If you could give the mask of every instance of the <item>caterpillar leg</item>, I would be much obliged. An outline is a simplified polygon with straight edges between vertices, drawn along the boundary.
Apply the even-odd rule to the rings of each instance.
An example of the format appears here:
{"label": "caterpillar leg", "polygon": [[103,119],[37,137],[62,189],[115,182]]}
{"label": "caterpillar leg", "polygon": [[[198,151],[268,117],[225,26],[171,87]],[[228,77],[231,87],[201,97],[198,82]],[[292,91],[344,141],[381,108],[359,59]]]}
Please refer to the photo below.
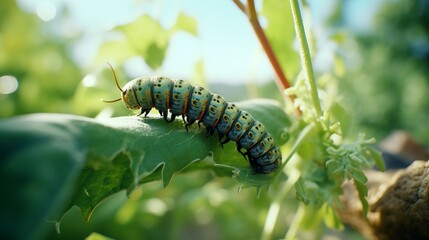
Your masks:
{"label": "caterpillar leg", "polygon": [[250,153],[248,151],[244,152],[242,151],[243,147],[241,146],[239,146],[241,145],[237,143],[237,148],[236,148],[238,152],[240,152],[245,159],[248,160],[250,159]]}
{"label": "caterpillar leg", "polygon": [[185,125],[186,130],[189,131],[188,128],[188,126],[193,125],[191,124],[195,123],[196,120],[189,121],[189,119],[187,119],[188,121]]}
{"label": "caterpillar leg", "polygon": [[168,120],[168,111],[167,110],[163,111],[159,110],[160,116],[162,116],[165,121],[170,122],[172,122]]}
{"label": "caterpillar leg", "polygon": [[222,140],[221,144],[225,144],[231,141],[228,137],[223,141]]}
{"label": "caterpillar leg", "polygon": [[171,115],[169,120],[165,117],[163,118],[168,122],[170,122],[169,123],[174,121],[176,117],[176,115],[172,114]]}
{"label": "caterpillar leg", "polygon": [[227,137],[223,140],[222,140],[224,136],[225,135],[219,137],[219,141],[221,145],[222,149],[224,147],[222,146],[230,141],[231,140]]}
{"label": "caterpillar leg", "polygon": [[213,127],[206,127],[207,133],[208,135],[206,136],[210,136],[214,135],[215,131],[215,128]]}
{"label": "caterpillar leg", "polygon": [[278,160],[274,162],[266,165],[256,167],[255,170],[255,174],[259,173],[268,174],[274,172],[278,170],[280,165],[280,160]]}
{"label": "caterpillar leg", "polygon": [[256,163],[256,159],[250,155],[249,156],[249,162],[251,166],[251,167],[253,170],[253,174],[256,174],[262,172],[262,170],[261,166]]}
{"label": "caterpillar leg", "polygon": [[249,160],[250,164],[256,173],[260,173],[267,174],[274,172],[278,169],[281,164],[281,153],[277,146],[274,146],[273,148],[264,154],[258,157],[252,157],[250,154],[250,158]]}
{"label": "caterpillar leg", "polygon": [[165,121],[169,123],[174,121],[177,115],[173,114],[170,115],[170,119],[168,119],[168,110],[163,111],[159,110],[160,115],[162,116]]}
{"label": "caterpillar leg", "polygon": [[253,173],[251,174],[268,174],[276,171],[277,170],[279,165],[280,165],[279,160],[276,161],[265,165],[261,165],[257,163],[256,158],[254,158],[249,155],[250,159],[249,158],[249,162],[253,170]]}
{"label": "caterpillar leg", "polygon": [[151,109],[143,109],[142,107],[141,112],[136,116],[142,116],[140,115],[145,114],[144,117],[146,118]]}
{"label": "caterpillar leg", "polygon": [[198,122],[198,127],[201,128],[201,126],[202,120],[198,120],[197,124]]}
{"label": "caterpillar leg", "polygon": [[218,140],[221,145],[222,149],[223,147],[223,143],[222,145],[223,140],[222,140],[225,135],[220,133],[219,131],[218,133]]}

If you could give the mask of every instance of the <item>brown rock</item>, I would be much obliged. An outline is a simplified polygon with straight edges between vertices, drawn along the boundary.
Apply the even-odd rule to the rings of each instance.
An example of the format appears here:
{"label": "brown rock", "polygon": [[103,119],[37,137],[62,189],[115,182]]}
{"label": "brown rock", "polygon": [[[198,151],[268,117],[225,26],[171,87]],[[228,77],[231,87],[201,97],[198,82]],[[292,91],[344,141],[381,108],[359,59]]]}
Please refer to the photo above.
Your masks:
{"label": "brown rock", "polygon": [[344,222],[348,224],[370,239],[429,239],[429,161],[416,161],[406,169],[393,172],[383,173],[375,171],[371,171],[367,172],[369,190],[368,195],[369,210],[367,220],[363,216],[361,204],[352,184],[348,183],[344,185],[344,196],[342,200],[344,208],[340,209],[340,214]]}

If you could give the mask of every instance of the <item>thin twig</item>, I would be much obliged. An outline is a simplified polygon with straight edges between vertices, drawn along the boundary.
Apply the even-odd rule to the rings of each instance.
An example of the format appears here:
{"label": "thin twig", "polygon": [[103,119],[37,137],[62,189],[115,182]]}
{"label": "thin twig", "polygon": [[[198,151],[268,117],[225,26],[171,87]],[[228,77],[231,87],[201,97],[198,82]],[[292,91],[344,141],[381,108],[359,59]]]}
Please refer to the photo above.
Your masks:
{"label": "thin twig", "polygon": [[278,84],[282,91],[290,87],[290,84],[285,75],[273,50],[259,22],[255,7],[254,0],[247,0],[247,10],[246,12],[249,18],[249,20],[268,58],[271,64],[272,65],[277,76]]}
{"label": "thin twig", "polygon": [[240,10],[244,13],[246,13],[246,6],[239,0],[233,0],[233,1]]}
{"label": "thin twig", "polygon": [[232,0],[240,10],[248,16],[250,22],[252,27],[256,34],[258,39],[262,46],[277,76],[277,84],[280,90],[282,91],[290,87],[290,84],[286,77],[272,48],[259,22],[255,7],[254,0],[247,0],[247,6],[239,0]]}

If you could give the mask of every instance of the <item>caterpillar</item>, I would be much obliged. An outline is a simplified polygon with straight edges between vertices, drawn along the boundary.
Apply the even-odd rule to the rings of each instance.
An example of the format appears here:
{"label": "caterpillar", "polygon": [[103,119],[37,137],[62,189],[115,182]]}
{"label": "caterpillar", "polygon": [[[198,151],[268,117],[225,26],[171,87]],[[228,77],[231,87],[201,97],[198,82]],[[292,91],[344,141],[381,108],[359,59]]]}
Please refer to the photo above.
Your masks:
{"label": "caterpillar", "polygon": [[[183,80],[171,79],[167,77],[139,77],[130,81],[122,88],[120,87],[113,67],[109,64],[111,70],[117,87],[121,92],[121,98],[113,100],[103,100],[104,102],[111,103],[123,100],[124,105],[129,109],[134,110],[141,109],[140,114],[146,117],[152,108],[157,109],[165,121],[171,122],[178,116],[182,116],[187,131],[190,125],[198,121],[198,125],[203,124],[210,136],[217,132],[222,146],[232,140],[236,142],[237,149],[249,162],[254,172],[257,173],[268,174],[274,172],[279,168],[281,161],[281,153],[272,136],[268,133],[263,125],[259,122],[249,113],[238,108],[235,104],[227,102],[224,97],[215,93],[211,93],[203,87],[198,86],[194,86]],[[241,149],[247,149],[246,153]]]}

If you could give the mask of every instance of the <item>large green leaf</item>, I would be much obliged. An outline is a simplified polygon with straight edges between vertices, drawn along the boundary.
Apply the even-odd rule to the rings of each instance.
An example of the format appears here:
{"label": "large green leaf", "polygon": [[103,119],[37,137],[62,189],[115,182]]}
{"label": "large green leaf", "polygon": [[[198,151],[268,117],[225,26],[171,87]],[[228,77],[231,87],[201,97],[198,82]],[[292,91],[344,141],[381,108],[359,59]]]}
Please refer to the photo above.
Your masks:
{"label": "large green leaf", "polygon": [[[85,219],[89,218],[94,209],[103,199],[123,189],[129,193],[140,184],[161,179],[165,187],[169,183],[173,175],[183,170],[215,169],[218,175],[229,176],[238,171],[249,171],[250,167],[241,154],[236,151],[234,144],[226,144],[222,149],[216,136],[208,137],[205,129],[195,124],[186,131],[181,120],[168,123],[159,118],[122,117],[99,120],[72,115],[50,114],[32,114],[0,121],[0,146],[2,157],[0,164],[1,190],[7,195],[1,199],[1,219],[11,219],[6,223],[1,225],[3,234],[12,238],[37,235],[40,231],[41,225],[48,219],[59,219],[60,214],[75,204],[80,208]],[[289,126],[290,121],[280,106],[271,101],[259,100],[258,103],[252,102],[239,104],[241,108],[250,112],[269,129],[273,130],[273,135],[278,143],[284,143],[284,129]],[[262,178],[270,179],[269,175],[257,177]],[[248,177],[254,179],[254,173]]]}
{"label": "large green leaf", "polygon": [[0,202],[1,236],[7,239],[26,239],[30,236],[36,236],[41,234],[41,229],[46,220],[57,218],[71,196],[71,192],[84,164],[87,153],[87,148],[82,141],[79,131],[75,126],[66,123],[64,116],[47,114],[45,115],[34,115],[9,119],[0,123],[0,148],[1,152],[0,171],[0,188],[3,193]]}

